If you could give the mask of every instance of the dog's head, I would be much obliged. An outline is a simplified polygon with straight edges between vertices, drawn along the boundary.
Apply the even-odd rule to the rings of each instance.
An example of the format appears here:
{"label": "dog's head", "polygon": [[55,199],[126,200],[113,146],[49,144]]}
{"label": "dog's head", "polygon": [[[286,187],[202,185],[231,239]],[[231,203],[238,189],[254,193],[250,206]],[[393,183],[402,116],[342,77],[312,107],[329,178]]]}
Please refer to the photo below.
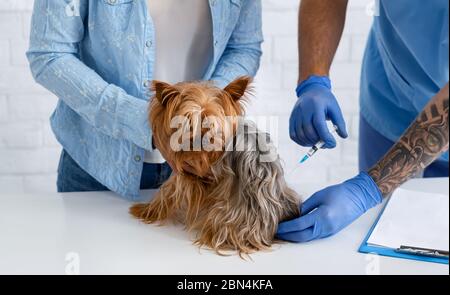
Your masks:
{"label": "dog's head", "polygon": [[153,81],[152,90],[154,94],[151,105],[150,118],[155,143],[165,157],[172,162],[180,173],[186,172],[186,167],[190,167],[189,172],[200,177],[207,175],[212,165],[221,158],[228,140],[232,140],[236,127],[237,117],[242,116],[244,112],[242,103],[250,88],[251,78],[247,77],[241,77],[232,82],[222,90],[208,82],[185,82],[172,85],[159,81]]}

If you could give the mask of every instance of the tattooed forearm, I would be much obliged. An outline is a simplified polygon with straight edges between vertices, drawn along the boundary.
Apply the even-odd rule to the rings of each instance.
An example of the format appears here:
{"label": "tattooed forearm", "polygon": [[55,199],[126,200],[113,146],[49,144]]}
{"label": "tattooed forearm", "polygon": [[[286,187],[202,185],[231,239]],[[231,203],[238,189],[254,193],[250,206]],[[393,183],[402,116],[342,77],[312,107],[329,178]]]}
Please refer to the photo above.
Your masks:
{"label": "tattooed forearm", "polygon": [[422,112],[405,132],[400,139],[390,150],[369,172],[372,178],[374,179],[384,196],[388,195],[400,185],[410,178],[420,172],[435,160],[444,152],[448,150],[449,144],[449,88],[447,84],[429,103]]}

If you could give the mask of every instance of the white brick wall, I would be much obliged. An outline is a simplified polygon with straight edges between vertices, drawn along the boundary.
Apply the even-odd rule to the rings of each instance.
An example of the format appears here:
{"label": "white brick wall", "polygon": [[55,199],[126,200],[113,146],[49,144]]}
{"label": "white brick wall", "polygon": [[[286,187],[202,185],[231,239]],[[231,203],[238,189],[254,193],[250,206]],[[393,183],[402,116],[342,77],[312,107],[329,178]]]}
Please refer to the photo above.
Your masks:
{"label": "white brick wall", "polygon": [[55,105],[56,98],[34,82],[31,76],[25,56],[33,0],[0,0],[0,192],[20,192],[55,191],[56,170],[60,148],[49,131],[48,119]]}
{"label": "white brick wall", "polygon": [[[310,187],[319,187],[342,180],[357,173],[358,99],[359,72],[366,38],[372,19],[365,13],[365,7],[372,0],[350,0],[347,24],[332,70],[332,78],[336,94],[347,119],[350,138],[345,141],[339,140],[337,149],[318,154],[314,160],[300,167],[294,163],[306,151],[290,141],[288,134],[288,122],[290,111],[296,99],[294,92],[297,75],[297,13],[299,0],[263,0],[264,9],[263,26],[265,37],[263,62],[256,81],[257,95],[250,105],[248,112],[251,115],[279,115],[279,151],[284,161],[289,180]],[[35,84],[30,74],[25,56],[29,32],[32,4],[33,0],[0,0],[0,192],[20,192],[55,191],[56,171],[60,149],[49,127],[48,119],[58,99],[41,87]]]}

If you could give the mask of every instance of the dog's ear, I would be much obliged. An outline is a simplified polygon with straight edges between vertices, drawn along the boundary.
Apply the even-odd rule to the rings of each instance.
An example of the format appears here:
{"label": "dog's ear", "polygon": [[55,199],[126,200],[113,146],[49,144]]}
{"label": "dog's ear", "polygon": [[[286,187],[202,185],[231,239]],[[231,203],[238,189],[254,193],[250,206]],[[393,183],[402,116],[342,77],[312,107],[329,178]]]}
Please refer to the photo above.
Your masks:
{"label": "dog's ear", "polygon": [[167,83],[160,81],[155,80],[152,82],[152,86],[151,90],[155,92],[155,95],[158,100],[161,104],[161,105],[166,106],[169,101],[178,95],[179,95],[179,91],[173,86]]}
{"label": "dog's ear", "polygon": [[233,81],[227,86],[224,89],[224,91],[231,95],[232,98],[236,101],[240,100],[250,89],[250,85],[252,81],[252,78],[248,76],[243,76],[238,78]]}

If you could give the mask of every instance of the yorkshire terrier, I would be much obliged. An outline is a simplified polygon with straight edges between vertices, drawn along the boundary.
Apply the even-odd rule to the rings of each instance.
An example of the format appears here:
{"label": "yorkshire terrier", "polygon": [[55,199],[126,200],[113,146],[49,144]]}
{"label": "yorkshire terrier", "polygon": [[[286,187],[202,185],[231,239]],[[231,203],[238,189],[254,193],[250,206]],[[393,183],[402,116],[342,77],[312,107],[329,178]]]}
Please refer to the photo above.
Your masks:
{"label": "yorkshire terrier", "polygon": [[176,172],[164,183],[154,198],[147,204],[136,204],[130,208],[130,213],[144,222],[162,224],[169,220],[184,224],[187,230],[195,233],[195,244],[208,247],[220,254],[231,251],[241,254],[249,254],[261,250],[268,250],[276,242],[275,235],[279,223],[299,216],[299,199],[295,192],[288,187],[284,179],[281,163],[268,134],[260,132],[252,122],[239,119],[245,114],[243,104],[251,89],[251,77],[241,77],[232,82],[222,90],[208,82],[198,82],[180,83],[173,85],[157,81],[153,82],[152,89],[155,94],[150,105],[149,118],[152,128],[155,144]]}

